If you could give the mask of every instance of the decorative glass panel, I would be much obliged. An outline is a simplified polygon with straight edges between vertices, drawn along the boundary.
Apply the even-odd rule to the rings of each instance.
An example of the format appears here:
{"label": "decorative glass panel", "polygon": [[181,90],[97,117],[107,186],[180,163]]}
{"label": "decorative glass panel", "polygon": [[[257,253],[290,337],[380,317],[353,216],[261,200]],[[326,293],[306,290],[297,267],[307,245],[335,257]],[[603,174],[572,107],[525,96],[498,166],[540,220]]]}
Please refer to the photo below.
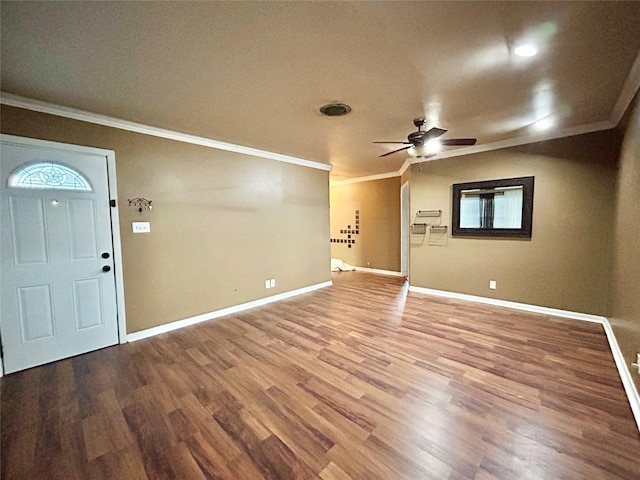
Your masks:
{"label": "decorative glass panel", "polygon": [[24,165],[13,172],[9,179],[8,186],[16,188],[43,189],[56,189],[82,191],[93,191],[87,179],[80,173],[68,167],[61,164],[50,162],[41,162]]}

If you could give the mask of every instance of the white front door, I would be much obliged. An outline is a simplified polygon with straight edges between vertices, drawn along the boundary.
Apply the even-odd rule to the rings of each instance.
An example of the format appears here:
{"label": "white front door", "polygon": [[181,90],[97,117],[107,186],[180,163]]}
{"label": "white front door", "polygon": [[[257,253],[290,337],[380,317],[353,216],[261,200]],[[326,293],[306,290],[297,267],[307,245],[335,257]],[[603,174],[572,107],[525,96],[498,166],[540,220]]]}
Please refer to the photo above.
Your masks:
{"label": "white front door", "polygon": [[119,343],[107,163],[107,157],[50,148],[0,143],[0,218],[1,260],[0,331],[4,354],[4,371],[10,373]]}

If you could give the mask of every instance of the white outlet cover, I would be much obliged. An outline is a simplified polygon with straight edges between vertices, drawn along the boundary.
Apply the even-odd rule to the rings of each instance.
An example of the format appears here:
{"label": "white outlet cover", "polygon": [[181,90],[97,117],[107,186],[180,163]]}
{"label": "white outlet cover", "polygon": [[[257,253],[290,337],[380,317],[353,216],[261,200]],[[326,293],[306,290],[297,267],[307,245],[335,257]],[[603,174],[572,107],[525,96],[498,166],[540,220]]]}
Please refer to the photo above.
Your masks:
{"label": "white outlet cover", "polygon": [[275,279],[271,279],[270,282],[270,287],[273,288],[275,287],[276,283]]}
{"label": "white outlet cover", "polygon": [[271,288],[270,285],[270,280],[268,279],[266,280],[265,281],[265,288]]}
{"label": "white outlet cover", "polygon": [[494,280],[490,280],[489,284],[489,288],[492,289],[496,289],[497,287],[497,282]]}
{"label": "white outlet cover", "polygon": [[132,222],[132,229],[133,233],[150,233],[150,222]]}

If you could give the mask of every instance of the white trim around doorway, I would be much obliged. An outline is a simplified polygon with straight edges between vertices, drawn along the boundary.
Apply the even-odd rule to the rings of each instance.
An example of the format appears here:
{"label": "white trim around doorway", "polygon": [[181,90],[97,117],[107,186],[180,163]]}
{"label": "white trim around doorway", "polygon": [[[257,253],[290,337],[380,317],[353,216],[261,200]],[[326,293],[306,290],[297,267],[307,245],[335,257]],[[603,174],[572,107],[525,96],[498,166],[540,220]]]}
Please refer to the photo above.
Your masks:
{"label": "white trim around doorway", "polygon": [[409,278],[410,254],[410,240],[409,242],[411,220],[410,213],[410,196],[409,181],[406,181],[401,187],[400,196],[401,214],[400,212],[401,228],[400,237],[401,275]]}

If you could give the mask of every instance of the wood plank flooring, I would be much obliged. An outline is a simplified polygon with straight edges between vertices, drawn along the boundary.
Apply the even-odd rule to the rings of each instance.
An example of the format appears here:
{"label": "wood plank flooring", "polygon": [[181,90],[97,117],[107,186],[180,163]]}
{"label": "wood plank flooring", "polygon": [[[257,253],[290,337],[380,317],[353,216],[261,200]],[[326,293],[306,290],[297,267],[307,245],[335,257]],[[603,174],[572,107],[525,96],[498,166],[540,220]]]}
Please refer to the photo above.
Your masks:
{"label": "wood plank flooring", "polygon": [[21,479],[320,479],[324,480],[479,479],[640,479],[640,438],[601,326],[409,293],[401,279],[356,272],[335,273],[332,287],[139,342],[114,347],[4,377],[1,384],[1,475],[4,480]]}

